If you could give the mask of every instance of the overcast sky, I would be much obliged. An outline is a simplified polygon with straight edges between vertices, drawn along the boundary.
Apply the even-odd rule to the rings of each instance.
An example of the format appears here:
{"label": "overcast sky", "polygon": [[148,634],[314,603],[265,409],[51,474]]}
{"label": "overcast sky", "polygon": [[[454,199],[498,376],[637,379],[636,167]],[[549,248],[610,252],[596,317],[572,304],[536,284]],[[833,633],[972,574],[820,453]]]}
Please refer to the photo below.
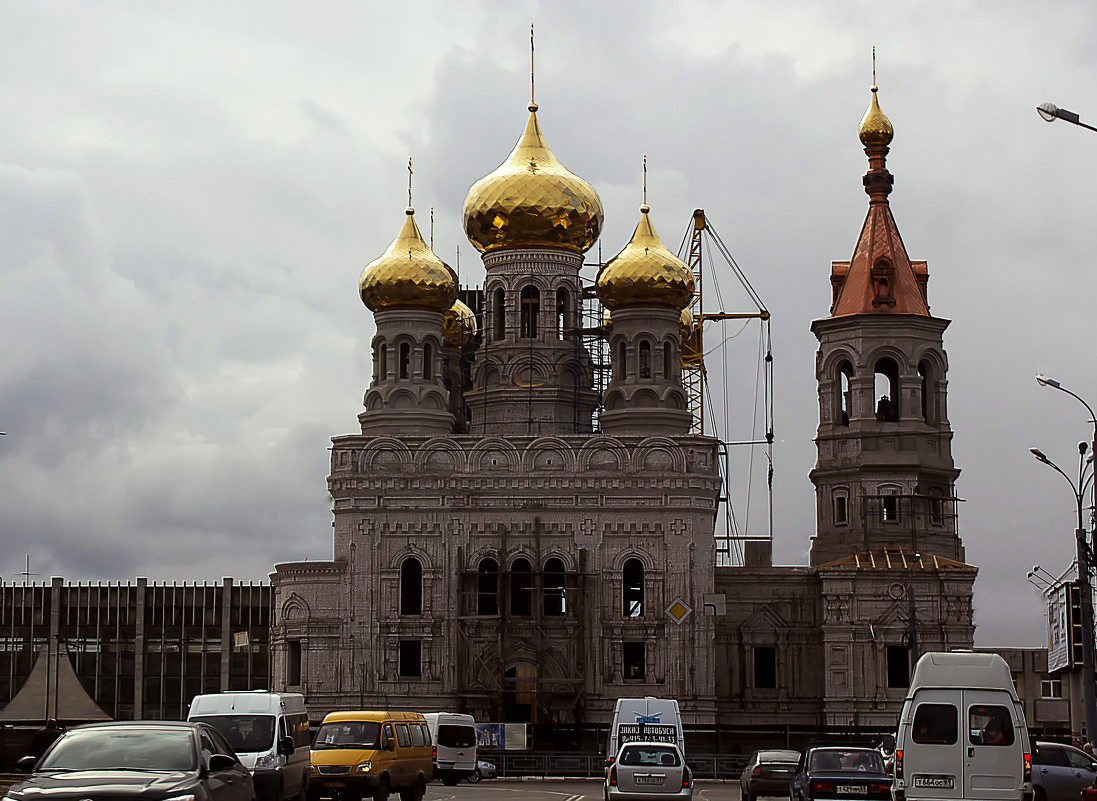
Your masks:
{"label": "overcast sky", "polygon": [[[1090,2],[545,2],[28,2],[0,4],[0,338],[0,515],[2,580],[20,582],[27,556],[38,581],[57,574],[71,580],[265,580],[275,562],[332,557],[327,463],[330,436],[354,432],[370,370],[371,316],[356,296],[359,271],[385,250],[403,221],[409,155],[415,159],[414,203],[424,232],[435,209],[434,249],[472,285],[482,282],[482,265],[461,231],[460,210],[468,187],[504,159],[524,126],[529,95],[529,24],[536,23],[539,120],[556,157],[598,189],[606,211],[604,233],[588,259],[616,255],[637,223],[643,153],[653,220],[667,245],[676,249],[695,207],[702,207],[773,315],[776,416],[774,553],[779,564],[805,564],[814,523],[815,341],[809,322],[828,313],[830,261],[849,259],[868,204],[860,180],[868,165],[855,134],[870,97],[872,45],[876,45],[880,103],[897,131],[887,164],[895,177],[892,207],[911,258],[928,260],[931,312],[954,321],[945,334],[961,528],[969,562],[981,567],[974,600],[979,645],[1041,645],[1045,640],[1044,607],[1025,575],[1036,562],[1056,574],[1073,558],[1074,501],[1064,481],[1027,453],[1035,445],[1071,471],[1091,427],[1081,404],[1032,380],[1045,371],[1097,405],[1093,197],[1097,133],[1037,117],[1035,104],[1050,100],[1097,124],[1097,6]],[[732,387],[725,439],[750,438],[757,331],[750,328],[710,355],[710,367]],[[737,510],[749,533],[765,532],[764,496]],[[723,304],[744,310],[727,275]],[[739,330],[710,334],[709,346]]]}

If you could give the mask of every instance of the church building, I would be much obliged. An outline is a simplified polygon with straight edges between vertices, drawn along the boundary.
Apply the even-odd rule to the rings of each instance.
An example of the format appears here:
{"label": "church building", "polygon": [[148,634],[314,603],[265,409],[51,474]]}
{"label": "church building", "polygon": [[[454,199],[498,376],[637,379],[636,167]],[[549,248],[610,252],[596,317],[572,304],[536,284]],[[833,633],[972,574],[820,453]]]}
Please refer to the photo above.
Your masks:
{"label": "church building", "polygon": [[693,273],[661,242],[645,197],[632,238],[590,283],[580,272],[603,227],[603,207],[594,187],[562,166],[547,145],[534,101],[518,144],[499,168],[471,185],[463,207],[464,232],[483,256],[484,288],[462,291],[455,273],[424,242],[410,204],[397,239],[361,273],[359,296],[374,316],[373,371],[355,433],[333,437],[328,488],[333,499],[333,559],[280,564],[274,569],[271,651],[275,688],[304,692],[312,714],[362,707],[469,712],[479,721],[529,723],[533,746],[596,750],[619,696],[678,698],[686,728],[703,753],[743,741],[783,743],[823,731],[878,733],[893,729],[914,652],[973,647],[972,568],[957,532],[943,333],[949,321],[930,314],[927,263],[910,260],[888,203],[894,179],[885,166],[893,131],[873,88],[859,136],[869,161],[864,183],[870,206],[850,260],[831,264],[831,314],[814,322],[819,409],[814,484],[818,507],[809,565],[773,567],[767,542],[749,543],[743,566],[716,565],[715,527],[722,490],[718,439],[691,433],[692,414],[683,384],[682,343],[692,330]]}

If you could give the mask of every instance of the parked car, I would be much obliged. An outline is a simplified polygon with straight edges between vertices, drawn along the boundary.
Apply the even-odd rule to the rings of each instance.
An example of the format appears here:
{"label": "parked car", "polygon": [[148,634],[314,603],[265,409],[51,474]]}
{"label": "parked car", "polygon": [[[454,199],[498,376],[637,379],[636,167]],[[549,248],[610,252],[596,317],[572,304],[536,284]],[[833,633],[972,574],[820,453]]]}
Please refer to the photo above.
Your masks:
{"label": "parked car", "polygon": [[1032,757],[1032,779],[1035,801],[1077,801],[1083,788],[1092,784],[1097,774],[1097,761],[1082,750],[1068,745],[1048,742],[1037,742]]}
{"label": "parked car", "polygon": [[621,746],[607,772],[604,784],[604,801],[691,801],[693,788],[692,774],[686,763],[682,753],[676,743],[632,741]]}
{"label": "parked car", "polygon": [[489,761],[478,758],[476,767],[466,777],[470,783],[477,783],[483,779],[492,779],[497,777],[497,770],[495,764]]}
{"label": "parked car", "polygon": [[882,756],[877,749],[865,747],[817,746],[810,748],[804,753],[790,787],[790,801],[816,801],[820,799],[876,799],[891,801],[892,778],[886,775]]}
{"label": "parked car", "polygon": [[22,801],[47,797],[54,801],[110,797],[115,801],[153,801],[188,798],[194,801],[255,801],[256,797],[251,774],[237,756],[225,738],[213,727],[205,723],[165,721],[127,721],[83,725],[68,730],[38,759],[30,755],[17,761],[20,769],[30,773],[29,778],[6,791],[8,801]]}
{"label": "parked car", "polygon": [[768,749],[753,752],[740,776],[741,795],[742,801],[753,801],[760,796],[778,796],[787,797],[792,779],[796,773],[800,755],[799,751]]}

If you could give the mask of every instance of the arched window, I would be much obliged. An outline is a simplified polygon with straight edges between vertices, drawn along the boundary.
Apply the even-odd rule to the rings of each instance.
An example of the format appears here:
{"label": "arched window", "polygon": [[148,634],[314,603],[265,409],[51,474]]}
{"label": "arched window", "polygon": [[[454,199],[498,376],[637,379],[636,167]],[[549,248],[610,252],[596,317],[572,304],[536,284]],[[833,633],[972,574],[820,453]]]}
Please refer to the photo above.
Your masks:
{"label": "arched window", "polygon": [[670,342],[665,342],[663,346],[663,363],[662,370],[664,380],[671,380],[673,377],[672,350]]}
{"label": "arched window", "polygon": [[627,353],[626,343],[622,340],[618,346],[617,360],[614,366],[616,377],[620,380],[624,380],[627,375],[627,367],[626,363]]}
{"label": "arched window", "polygon": [[478,564],[477,587],[477,598],[476,615],[493,616],[498,615],[498,564],[494,559],[485,558]]}
{"label": "arched window", "polygon": [[651,344],[646,340],[641,340],[639,347],[639,377],[643,379],[651,379]]}
{"label": "arched window", "polygon": [[401,564],[400,573],[400,582],[399,615],[422,615],[423,590],[422,585],[422,566],[418,559],[410,557]]}
{"label": "arched window", "polygon": [[506,331],[505,321],[506,317],[505,310],[505,294],[504,289],[499,288],[494,291],[492,308],[493,312],[494,328],[493,340],[497,341],[501,341],[505,339]]}
{"label": "arched window", "polygon": [[875,414],[876,419],[880,421],[897,422],[900,417],[900,399],[899,368],[895,360],[890,357],[883,357],[877,361],[874,368],[876,409]]}
{"label": "arched window", "polygon": [[410,344],[405,342],[400,344],[399,353],[399,377],[406,380],[409,376],[410,354]]}
{"label": "arched window", "polygon": [[520,337],[531,339],[537,337],[537,322],[539,313],[540,295],[539,290],[534,286],[530,285],[521,290],[520,305]]}
{"label": "arched window", "polygon": [[928,361],[922,360],[918,366],[918,372],[921,379],[921,412],[923,420],[927,423],[933,422],[934,418],[934,402],[933,391],[932,370]]}
{"label": "arched window", "polygon": [[848,490],[842,489],[835,491],[833,495],[833,523],[836,525],[847,525],[849,521],[848,494]]}
{"label": "arched window", "polygon": [[880,258],[873,266],[871,270],[871,278],[874,295],[872,302],[874,306],[895,306],[895,301],[892,289],[892,280],[894,273],[892,265],[886,258]]}
{"label": "arched window", "polygon": [[553,616],[562,616],[566,614],[565,576],[565,567],[563,561],[557,558],[551,558],[545,562],[544,571],[543,613],[546,617]]}
{"label": "arched window", "polygon": [[510,603],[510,613],[515,616],[529,616],[532,612],[531,602],[532,570],[530,562],[525,559],[516,559],[512,565],[511,570]]}
{"label": "arched window", "polygon": [[559,288],[556,293],[556,326],[557,338],[562,340],[570,337],[569,327],[570,309],[570,299],[568,291],[563,288]]}
{"label": "arched window", "polygon": [[433,366],[433,349],[431,343],[425,343],[423,349],[423,376],[424,380],[432,380]]}
{"label": "arched window", "polygon": [[388,349],[386,343],[379,346],[378,369],[378,380],[383,381],[387,379],[387,363]]}
{"label": "arched window", "polygon": [[935,526],[940,526],[944,524],[944,493],[940,488],[934,487],[929,489],[928,493],[930,497],[929,499],[930,523]]}
{"label": "arched window", "polygon": [[838,395],[836,407],[838,411],[838,422],[843,426],[849,427],[852,411],[852,390],[853,368],[849,361],[843,361],[838,367]]}
{"label": "arched window", "polygon": [[896,523],[900,522],[900,487],[892,485],[886,485],[879,488],[879,493],[881,497],[881,522],[886,523]]}
{"label": "arched window", "polygon": [[625,562],[622,575],[623,585],[623,613],[625,617],[643,617],[644,605],[644,570],[642,562],[638,559],[632,558]]}

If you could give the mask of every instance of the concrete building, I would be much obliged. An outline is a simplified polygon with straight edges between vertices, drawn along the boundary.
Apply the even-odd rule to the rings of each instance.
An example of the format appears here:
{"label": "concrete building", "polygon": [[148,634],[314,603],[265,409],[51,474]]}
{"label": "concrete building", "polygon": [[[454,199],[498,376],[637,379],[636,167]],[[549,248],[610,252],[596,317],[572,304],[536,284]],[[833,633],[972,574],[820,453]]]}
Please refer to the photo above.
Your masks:
{"label": "concrete building", "polygon": [[[548,148],[532,101],[526,128],[506,162],[470,188],[463,211],[466,234],[484,256],[485,287],[458,295],[456,276],[423,242],[410,207],[400,236],[360,277],[361,297],[375,317],[374,368],[356,433],[334,437],[328,486],[334,501],[333,559],[281,564],[273,572],[272,656],[275,686],[305,692],[313,712],[363,705],[472,712],[479,720],[531,723],[537,747],[595,748],[618,696],[654,695],[679,698],[686,725],[702,747],[731,747],[743,739],[786,741],[824,730],[880,732],[892,729],[908,677],[911,651],[972,647],[972,588],[977,569],[966,564],[957,528],[943,333],[949,321],[929,314],[927,265],[909,258],[888,202],[893,180],[885,165],[892,132],[874,89],[859,135],[870,165],[863,181],[870,205],[851,259],[831,265],[831,314],[815,323],[820,416],[815,470],[817,512],[809,566],[772,567],[767,542],[749,544],[744,567],[717,567],[714,558],[714,525],[722,487],[716,439],[689,433],[692,419],[682,383],[681,352],[694,285],[690,270],[661,244],[645,201],[633,239],[601,268],[592,288],[581,276],[583,256],[600,234],[604,212],[594,187],[562,166]],[[593,291],[609,313],[590,307]]]}

